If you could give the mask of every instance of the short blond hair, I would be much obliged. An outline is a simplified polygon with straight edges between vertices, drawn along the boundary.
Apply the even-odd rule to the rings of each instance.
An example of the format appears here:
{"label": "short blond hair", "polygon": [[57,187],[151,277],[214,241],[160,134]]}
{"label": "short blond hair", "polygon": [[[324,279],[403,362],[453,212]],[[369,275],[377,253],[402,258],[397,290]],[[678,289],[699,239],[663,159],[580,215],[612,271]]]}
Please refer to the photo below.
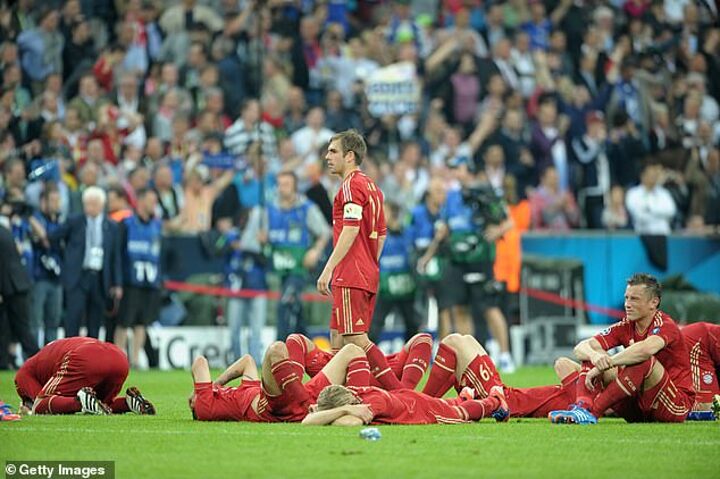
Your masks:
{"label": "short blond hair", "polygon": [[355,159],[355,163],[360,166],[367,153],[367,145],[362,135],[356,129],[350,129],[336,134],[331,137],[330,142],[338,141],[340,145],[341,151],[343,157],[350,151],[354,152]]}
{"label": "short blond hair", "polygon": [[322,390],[318,397],[317,404],[317,408],[319,411],[331,409],[351,404],[358,404],[361,402],[357,396],[354,393],[344,386],[340,385],[330,385]]}

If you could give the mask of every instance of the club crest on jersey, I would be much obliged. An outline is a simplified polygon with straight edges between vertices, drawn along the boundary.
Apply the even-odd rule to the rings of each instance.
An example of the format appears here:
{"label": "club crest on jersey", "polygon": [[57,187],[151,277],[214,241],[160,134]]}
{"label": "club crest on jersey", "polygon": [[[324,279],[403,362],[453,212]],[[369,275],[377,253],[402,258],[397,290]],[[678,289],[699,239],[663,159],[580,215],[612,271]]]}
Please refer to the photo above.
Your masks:
{"label": "club crest on jersey", "polygon": [[710,384],[713,382],[713,378],[712,373],[708,372],[703,375],[703,381],[704,383],[709,385]]}

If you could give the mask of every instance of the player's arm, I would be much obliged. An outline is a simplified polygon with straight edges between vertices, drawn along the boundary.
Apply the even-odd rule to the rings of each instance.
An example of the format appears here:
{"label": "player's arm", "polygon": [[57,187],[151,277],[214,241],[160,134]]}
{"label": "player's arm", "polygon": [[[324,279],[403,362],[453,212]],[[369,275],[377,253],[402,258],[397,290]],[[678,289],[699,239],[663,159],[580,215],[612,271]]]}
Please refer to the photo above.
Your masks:
{"label": "player's arm", "polygon": [[600,369],[603,370],[607,369],[611,367],[609,359],[609,356],[597,339],[593,338],[589,338],[580,342],[574,349],[574,352],[577,359],[581,361],[589,361]]}
{"label": "player's arm", "polygon": [[344,259],[358,235],[361,226],[355,226],[345,225],[339,235],[337,243],[320,276],[317,283],[318,291],[323,294],[330,295],[329,287],[333,271],[340,262]]}
{"label": "player's arm", "polygon": [[254,380],[258,379],[257,367],[254,360],[250,355],[246,354],[232,364],[214,381],[214,384],[220,386],[224,386],[235,379],[245,376],[249,379]]}
{"label": "player's arm", "polygon": [[435,256],[439,249],[441,244],[445,239],[448,236],[449,230],[445,222],[437,227],[433,239],[423,255],[418,261],[418,268],[419,272],[423,273],[428,262]]}
{"label": "player's arm", "polygon": [[657,335],[652,335],[643,340],[631,345],[620,352],[610,357],[611,366],[621,366],[638,364],[650,358],[665,347],[666,343],[664,339]]}
{"label": "player's arm", "polygon": [[377,258],[378,262],[380,258],[381,257],[385,242],[386,238],[386,234],[378,237],[378,245]]}
{"label": "player's arm", "polygon": [[[369,406],[364,404],[358,404],[356,405],[346,405],[322,411],[318,411],[310,413],[303,419],[302,424],[307,425],[358,425],[370,422],[374,416]],[[354,419],[340,419],[345,417],[356,418]]]}

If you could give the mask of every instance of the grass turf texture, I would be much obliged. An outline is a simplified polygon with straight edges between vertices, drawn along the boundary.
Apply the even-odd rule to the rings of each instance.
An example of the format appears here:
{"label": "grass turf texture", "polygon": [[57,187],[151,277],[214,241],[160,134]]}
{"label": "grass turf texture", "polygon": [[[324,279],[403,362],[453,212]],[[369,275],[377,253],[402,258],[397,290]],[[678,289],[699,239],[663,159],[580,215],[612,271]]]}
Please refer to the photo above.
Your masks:
{"label": "grass turf texture", "polygon": [[[105,417],[81,416],[33,416],[14,423],[0,423],[0,466],[7,460],[110,460],[116,463],[116,478],[200,478],[223,477],[252,478],[320,478],[333,476],[344,478],[393,477],[397,478],[520,477],[581,477],[585,479],[598,477],[707,478],[720,477],[720,424],[712,422],[672,425],[650,424],[626,424],[620,419],[603,419],[598,426],[553,425],[541,419],[514,419],[506,425],[487,420],[479,424],[426,426],[381,426],[382,439],[374,443],[358,437],[359,428],[307,427],[295,424],[205,423],[193,422],[186,404],[192,386],[189,372],[131,372],[127,385],[137,385],[156,405],[159,414],[153,418],[128,415]],[[553,383],[554,377],[551,368],[525,368],[505,378],[509,385],[524,387]],[[0,397],[15,406],[17,402],[11,373],[1,372],[0,377]]]}

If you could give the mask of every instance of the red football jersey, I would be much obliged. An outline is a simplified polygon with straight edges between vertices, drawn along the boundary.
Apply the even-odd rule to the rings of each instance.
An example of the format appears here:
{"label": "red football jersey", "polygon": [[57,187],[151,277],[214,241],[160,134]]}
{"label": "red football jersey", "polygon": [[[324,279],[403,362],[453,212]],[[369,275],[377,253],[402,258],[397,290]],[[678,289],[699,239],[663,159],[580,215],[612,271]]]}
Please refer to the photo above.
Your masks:
{"label": "red football jersey", "polygon": [[689,354],[693,385],[696,391],[696,403],[711,403],[714,395],[720,393],[717,374],[720,367],[720,325],[702,322],[683,327],[682,331]]}
{"label": "red football jersey", "polygon": [[[213,387],[213,415],[215,420],[229,420],[253,422],[277,422],[277,419],[269,412],[267,399],[262,392],[259,381],[251,380],[243,380],[239,387]],[[257,412],[251,407],[255,397],[259,397],[257,408]]]}
{"label": "red football jersey", "polygon": [[505,387],[505,394],[511,417],[521,417],[546,418],[549,412],[556,410],[567,410],[575,401],[575,386],[573,382],[572,387],[567,387],[559,385],[543,386],[528,388],[519,388]]}
{"label": "red football jersey", "polygon": [[336,245],[341,232],[344,226],[359,226],[359,233],[347,254],[334,270],[331,286],[362,289],[376,294],[379,281],[378,246],[378,237],[386,235],[386,225],[383,207],[384,203],[384,195],[372,180],[359,170],[355,170],[345,178],[334,200],[333,213],[333,244]]}
{"label": "red football jersey", "polygon": [[651,335],[657,335],[664,340],[665,346],[654,356],[662,365],[677,388],[687,394],[690,400],[694,400],[695,392],[692,382],[689,357],[684,338],[679,328],[669,315],[658,310],[646,331],[638,334],[634,322],[624,319],[610,327],[594,337],[604,349],[608,350],[621,345],[627,347],[646,338]]}
{"label": "red football jersey", "polygon": [[468,413],[460,407],[449,403],[443,399],[431,397],[420,392],[408,389],[401,389],[390,392],[376,387],[349,387],[360,399],[370,407],[374,415],[372,424],[418,424],[457,423],[468,422]]}
{"label": "red football jersey", "polygon": [[44,347],[35,355],[25,362],[18,372],[18,375],[23,374],[28,374],[36,380],[40,385],[44,385],[59,369],[64,358],[67,354],[81,346],[89,344],[107,344],[96,339],[87,337],[71,337],[53,341]]}

